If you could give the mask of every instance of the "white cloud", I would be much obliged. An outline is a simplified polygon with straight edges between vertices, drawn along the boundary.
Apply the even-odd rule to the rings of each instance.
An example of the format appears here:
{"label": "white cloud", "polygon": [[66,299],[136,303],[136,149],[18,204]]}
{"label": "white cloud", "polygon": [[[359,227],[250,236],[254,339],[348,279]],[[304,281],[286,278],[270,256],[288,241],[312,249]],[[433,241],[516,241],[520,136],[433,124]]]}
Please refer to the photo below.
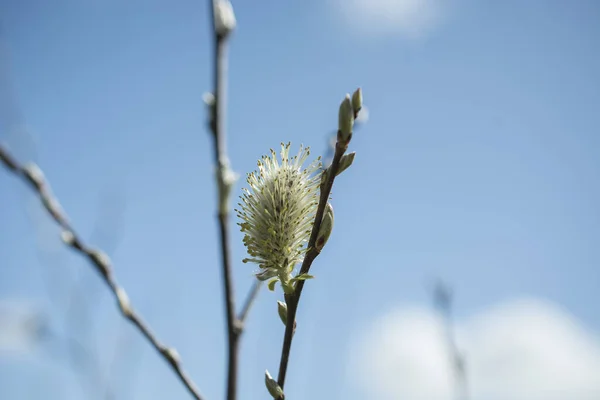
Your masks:
{"label": "white cloud", "polygon": [[358,29],[361,33],[378,34],[399,34],[411,39],[420,38],[430,33],[442,20],[444,4],[447,0],[331,0],[335,11],[340,13],[353,30]]}
{"label": "white cloud", "polygon": [[[600,394],[600,339],[586,330],[567,312],[555,305],[539,300],[526,299],[510,302],[488,310],[462,323],[457,326],[459,345],[465,354],[471,400],[599,400]],[[366,394],[365,398],[420,400],[452,400],[452,376],[439,319],[430,310],[415,308],[400,308],[383,316],[357,337],[351,347],[350,377],[362,387]]]}

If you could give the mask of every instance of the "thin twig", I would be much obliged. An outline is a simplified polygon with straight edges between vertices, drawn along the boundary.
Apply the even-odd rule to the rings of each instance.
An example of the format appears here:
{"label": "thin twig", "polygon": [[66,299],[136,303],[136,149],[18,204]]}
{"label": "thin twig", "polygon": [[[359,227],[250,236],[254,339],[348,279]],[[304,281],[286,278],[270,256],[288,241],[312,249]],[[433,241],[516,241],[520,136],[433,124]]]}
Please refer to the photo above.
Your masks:
{"label": "thin twig", "polygon": [[[71,367],[74,373],[82,375],[81,383],[83,391],[89,390],[90,398],[95,394],[101,392],[102,386],[106,387],[105,392],[113,394],[109,381],[104,382],[100,375],[100,366],[96,348],[90,345],[88,349],[74,337],[64,336],[65,345],[63,346],[70,357]],[[2,107],[0,120],[8,121],[7,127],[14,129],[23,123],[23,116],[12,84],[10,64],[10,53],[0,26],[0,101]],[[61,290],[58,284],[56,274],[48,268],[43,268],[41,274],[50,300],[57,308],[60,303],[56,293]],[[24,139],[26,143],[26,152],[32,160],[37,159],[35,141],[30,132],[21,127],[13,133],[20,142]],[[46,264],[48,260],[44,256],[39,246],[36,252],[41,264]],[[89,329],[88,322],[83,322],[80,326]],[[81,295],[80,302],[85,299]],[[67,329],[67,333],[73,330]],[[54,339],[59,340],[58,335]],[[39,223],[37,229],[39,234]]]}
{"label": "thin twig", "polygon": [[[115,395],[111,386],[103,380],[100,371],[97,355],[91,352],[89,348],[81,343],[75,336],[71,336],[67,334],[59,334],[51,328],[47,328],[44,333],[44,336],[48,349],[57,351],[59,356],[64,356],[63,353],[67,353],[68,359],[67,361],[75,373],[87,371],[91,388],[87,388],[82,382],[83,390],[90,389],[90,399],[94,395],[99,396],[96,398],[114,399]],[[106,397],[101,397],[103,390],[106,393]],[[53,359],[57,358],[52,354]]]}
{"label": "thin twig", "polygon": [[242,329],[250,310],[258,295],[262,286],[262,281],[255,281],[247,296],[243,307],[238,317],[238,320],[241,324]]}
{"label": "thin twig", "polygon": [[[322,184],[320,192],[320,198],[311,235],[307,246],[308,250],[306,254],[300,270],[300,274],[304,274],[308,273],[314,260],[320,253],[315,246],[318,234],[329,197],[340,163],[342,157],[347,149],[349,141],[342,141],[338,132],[338,139],[336,143],[335,151],[331,165],[326,171],[328,177]],[[303,280],[297,282],[294,292],[290,295],[285,295],[288,310],[286,327],[282,349],[277,384],[283,389],[284,387],[294,330],[294,324],[297,311],[298,305],[304,284]]]}
{"label": "thin twig", "polygon": [[183,369],[178,355],[175,349],[167,346],[160,342],[150,328],[134,310],[124,289],[117,282],[113,274],[109,259],[103,252],[89,247],[82,242],[70,224],[58,201],[52,194],[49,185],[46,181],[41,170],[34,163],[22,167],[9,153],[0,143],[0,159],[7,169],[30,184],[39,197],[46,210],[63,230],[63,241],[72,249],[89,260],[113,294],[123,316],[133,324],[168,363],[192,396],[198,400],[204,400],[196,386]]}
{"label": "thin twig", "polygon": [[[92,306],[98,304],[87,301],[89,296],[94,297],[95,291],[90,292],[92,275],[82,274],[80,270],[76,277],[76,282],[72,286],[66,309],[65,325],[68,332],[76,332],[80,342],[79,346],[83,347],[85,342],[89,356],[89,365],[87,369],[90,378],[94,378],[104,386],[103,389],[100,384],[90,390],[90,393],[96,394],[97,398],[105,400],[116,400],[116,392],[110,377],[101,375],[99,358],[95,335],[93,329],[93,321],[92,317],[94,310]],[[104,244],[103,249],[108,255],[114,252],[118,244],[118,229],[114,227],[107,228],[102,225],[120,220],[119,216],[106,215],[106,211],[101,209],[89,242],[98,242],[97,238],[102,237],[102,233],[108,233],[109,245]],[[73,363],[75,371],[82,373],[87,370],[77,367],[77,348],[69,347]]]}
{"label": "thin twig", "polygon": [[446,286],[443,282],[438,281],[434,289],[434,302],[440,313],[443,319],[446,344],[455,377],[456,400],[469,400],[467,378],[465,367],[464,358],[457,346],[454,334],[452,312],[452,299],[453,294],[450,288]]}
{"label": "thin twig", "polygon": [[[118,390],[120,398],[133,398],[127,393],[132,391],[136,379],[139,374],[139,368],[135,368],[141,362],[141,354],[138,348],[131,343],[131,337],[129,337],[122,331],[118,341],[115,345],[112,357],[110,361],[108,370],[105,377],[106,381],[110,383],[112,387],[112,392],[106,391],[103,398],[105,400],[116,400],[115,394]],[[124,374],[123,371],[129,371],[129,374]],[[130,354],[135,350],[135,355]],[[124,357],[125,353],[129,356]]]}
{"label": "thin twig", "polygon": [[229,229],[229,212],[228,199],[233,181],[226,149],[226,126],[227,60],[227,40],[229,31],[220,31],[217,26],[217,12],[221,11],[218,7],[219,0],[210,0],[209,5],[209,15],[213,15],[211,19],[214,36],[214,55],[213,88],[214,102],[211,108],[210,125],[212,130],[214,146],[214,160],[217,167],[218,211],[218,218],[221,248],[223,289],[226,314],[228,348],[227,400],[237,400],[237,387],[239,338],[242,331],[242,327],[235,314],[235,300],[230,258]]}

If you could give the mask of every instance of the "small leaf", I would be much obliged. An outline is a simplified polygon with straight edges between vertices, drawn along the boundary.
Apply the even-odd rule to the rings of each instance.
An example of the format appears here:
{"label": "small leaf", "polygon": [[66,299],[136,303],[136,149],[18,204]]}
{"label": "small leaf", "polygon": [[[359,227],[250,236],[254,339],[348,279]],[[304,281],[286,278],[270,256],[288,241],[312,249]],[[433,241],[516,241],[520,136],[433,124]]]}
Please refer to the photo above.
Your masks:
{"label": "small leaf", "polygon": [[270,291],[274,291],[275,290],[275,286],[278,281],[277,277],[276,279],[272,279],[272,280],[268,282],[268,288]]}
{"label": "small leaf", "polygon": [[314,276],[309,274],[301,274],[297,276],[292,278],[291,281],[295,282],[298,281],[313,279],[314,279]]}
{"label": "small leaf", "polygon": [[336,176],[340,175],[341,173],[351,166],[354,160],[356,154],[357,153],[353,152],[352,153],[346,154],[342,156],[339,163],[339,167],[337,171]]}
{"label": "small leaf", "polygon": [[[260,281],[266,281],[276,276],[277,275],[276,271],[270,268],[265,268],[260,272],[256,274],[257,279]],[[247,261],[251,261],[250,259]]]}

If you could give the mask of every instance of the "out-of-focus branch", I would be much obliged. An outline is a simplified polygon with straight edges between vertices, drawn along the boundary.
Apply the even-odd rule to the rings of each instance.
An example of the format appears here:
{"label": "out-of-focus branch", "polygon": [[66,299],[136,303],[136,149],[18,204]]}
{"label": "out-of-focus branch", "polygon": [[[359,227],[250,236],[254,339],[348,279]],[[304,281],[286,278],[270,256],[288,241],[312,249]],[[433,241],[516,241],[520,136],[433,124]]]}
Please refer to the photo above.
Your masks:
{"label": "out-of-focus branch", "polygon": [[0,160],[8,170],[28,183],[38,195],[44,207],[56,222],[63,230],[62,236],[64,243],[72,249],[88,259],[113,294],[115,299],[124,318],[130,321],[150,343],[155,349],[168,363],[192,396],[198,400],[204,400],[196,386],[184,370],[181,364],[179,355],[175,349],[167,346],[160,342],[150,328],[135,311],[130,302],[125,290],[117,282],[112,271],[110,260],[106,254],[101,251],[89,247],[83,243],[71,226],[57,199],[52,195],[49,184],[47,183],[41,170],[34,164],[22,166],[12,157],[4,146],[0,144]]}
{"label": "out-of-focus branch", "polygon": [[[8,137],[12,136],[13,140],[23,157],[33,160],[37,160],[36,142],[32,134],[26,126],[12,82],[10,63],[10,52],[0,25],[0,105],[0,126],[3,131],[8,131]],[[82,378],[80,382],[85,390],[89,390],[89,398],[99,398],[101,392],[107,392],[106,400],[114,398],[110,382],[104,382],[101,377],[99,359],[95,347],[88,344],[87,348],[75,335],[71,335],[75,330],[68,326],[64,331],[69,332],[62,338],[53,333],[53,342],[46,345],[55,346],[61,341],[59,350],[69,356],[70,366],[74,373]],[[40,243],[36,249],[40,264],[47,268],[42,268],[41,275],[50,301],[58,308],[62,307],[59,295],[65,292],[63,285],[67,282],[48,266],[49,257],[53,256],[50,251],[44,251],[44,243]],[[46,221],[37,219],[33,215],[29,215],[32,219],[38,236],[43,240],[45,232],[41,229]],[[81,338],[84,328],[88,334],[91,326],[88,320],[77,319]],[[78,307],[85,304],[85,298],[81,291],[76,291],[78,295],[77,302]],[[83,312],[82,317],[90,316],[87,312]]]}
{"label": "out-of-focus branch", "polygon": [[[102,398],[105,400],[115,400],[115,394],[119,392],[119,398],[127,399],[134,397],[129,394],[134,386],[135,380],[139,374],[139,368],[135,368],[140,362],[140,348],[134,348],[134,343],[131,342],[132,337],[127,337],[123,331],[115,344],[112,357],[109,364],[107,373],[104,379],[111,384],[107,386]],[[126,374],[122,372],[127,371],[129,372]]]}
{"label": "out-of-focus branch", "polygon": [[257,297],[259,293],[262,286],[262,282],[256,281],[253,285],[249,292],[247,296],[243,307],[238,317],[238,320],[241,324],[243,329],[246,320],[251,308]]}
{"label": "out-of-focus branch", "polygon": [[108,382],[104,380],[100,370],[97,355],[92,352],[89,348],[80,342],[77,337],[73,336],[68,333],[60,333],[48,327],[44,333],[43,338],[47,349],[57,354],[52,354],[53,359],[68,357],[64,361],[68,363],[73,370],[89,380],[89,388],[82,384],[84,390],[89,389],[89,399],[93,398],[109,400],[115,399],[115,393],[112,387]]}
{"label": "out-of-focus branch", "polygon": [[452,290],[442,282],[438,281],[435,286],[433,294],[435,306],[439,311],[443,319],[446,344],[449,354],[455,378],[455,395],[457,400],[468,400],[468,389],[464,358],[458,348],[454,337],[452,311]]}
{"label": "out-of-focus branch", "polygon": [[[71,288],[65,312],[65,331],[78,335],[80,348],[85,346],[88,353],[89,362],[82,366],[77,355],[79,348],[70,346],[71,357],[75,371],[88,373],[88,378],[97,383],[89,389],[90,395],[95,394],[99,399],[110,400],[116,399],[116,391],[114,385],[109,376],[104,376],[100,368],[100,362],[94,334],[93,316],[95,310],[93,306],[99,304],[98,302],[90,302],[88,296],[94,297],[95,291],[89,292],[93,288],[90,275],[82,274],[83,271],[79,271]],[[115,208],[115,200],[113,191],[112,196],[104,196],[100,203],[101,207],[90,240],[92,242],[102,241],[104,251],[108,254],[114,253],[118,243],[121,229],[115,224],[121,221],[122,206]],[[114,354],[122,356],[126,350],[122,349]]]}
{"label": "out-of-focus branch", "polygon": [[209,122],[214,144],[214,159],[216,166],[216,177],[218,193],[218,220],[220,236],[223,287],[227,327],[228,345],[227,400],[237,400],[237,388],[239,356],[239,340],[244,328],[244,323],[251,308],[260,290],[260,284],[256,284],[251,288],[239,316],[235,315],[236,309],[233,280],[231,269],[229,235],[230,195],[237,176],[231,169],[226,147],[226,137],[227,75],[228,67],[227,54],[229,34],[235,29],[236,21],[232,6],[229,0],[209,0],[209,13],[212,17],[211,21],[214,49],[213,92],[204,97],[209,109]]}

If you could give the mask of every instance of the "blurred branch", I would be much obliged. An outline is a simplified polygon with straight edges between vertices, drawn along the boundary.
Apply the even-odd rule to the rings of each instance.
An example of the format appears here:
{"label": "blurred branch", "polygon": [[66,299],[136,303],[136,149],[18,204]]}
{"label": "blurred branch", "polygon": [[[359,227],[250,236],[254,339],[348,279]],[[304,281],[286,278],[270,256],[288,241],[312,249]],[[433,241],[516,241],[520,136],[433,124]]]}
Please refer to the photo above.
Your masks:
{"label": "blurred branch", "polygon": [[63,230],[62,237],[65,244],[89,260],[92,265],[100,275],[106,285],[112,292],[123,316],[133,324],[171,367],[194,398],[198,400],[204,399],[199,391],[183,369],[178,355],[175,349],[162,344],[148,326],[134,310],[124,289],[117,282],[113,274],[109,258],[105,253],[88,247],[81,241],[68,221],[57,200],[52,194],[41,170],[34,163],[22,167],[11,155],[0,143],[0,160],[8,170],[25,181],[37,194],[46,210]]}
{"label": "blurred branch", "polygon": [[59,356],[68,356],[67,362],[72,366],[74,372],[80,373],[87,372],[91,387],[90,392],[90,398],[93,393],[97,398],[114,399],[115,395],[113,388],[104,381],[100,370],[97,355],[91,351],[74,336],[70,335],[60,334],[56,331],[52,329],[47,329],[44,333],[44,338],[46,342],[46,347],[57,352]]}
{"label": "blurred branch", "polygon": [[453,294],[451,288],[446,285],[441,281],[437,281],[433,291],[434,304],[439,311],[443,319],[446,342],[455,378],[456,386],[456,400],[469,400],[464,358],[458,349],[453,332],[452,306]]}
{"label": "blurred branch", "polygon": [[[10,52],[0,26],[0,129],[9,132],[7,140],[11,139],[16,148],[20,150],[21,157],[37,161],[36,143],[32,134],[26,126],[12,82],[10,66]],[[89,393],[90,397],[103,391],[110,393],[112,398],[112,389],[108,382],[103,382],[100,372],[99,358],[96,349],[88,343],[88,349],[77,337],[86,336],[81,333],[85,329],[87,334],[91,326],[90,321],[83,318],[89,317],[89,313],[84,310],[79,318],[73,315],[72,323],[77,320],[80,330],[79,335],[67,335],[63,338],[58,338],[58,332],[53,333],[53,344],[57,343],[59,339],[63,342],[59,349],[68,353],[72,369],[74,373],[82,376],[81,382],[84,390],[88,388],[83,382],[90,383]],[[57,307],[62,307],[60,295],[65,289],[66,280],[61,277],[47,265],[50,257],[54,260],[54,256],[40,240],[44,240],[46,218],[41,218],[28,212],[28,217],[32,220],[38,241],[36,252],[41,265],[46,264],[41,270],[41,276],[50,301]],[[72,292],[77,294],[72,302],[77,304],[78,308],[85,305],[85,298],[75,286]],[[65,331],[69,333],[75,332],[74,323],[72,328],[67,326]],[[105,388],[99,387],[103,385],[107,386]],[[29,203],[29,197],[25,202]],[[34,210],[38,211],[39,207]]]}
{"label": "blurred branch", "polygon": [[[78,269],[76,279],[72,286],[66,307],[66,314],[64,323],[66,332],[76,332],[79,339],[79,347],[86,347],[89,354],[88,368],[78,368],[76,354],[71,356],[76,372],[82,372],[87,371],[90,379],[94,379],[98,387],[92,387],[89,393],[94,393],[100,398],[108,400],[116,398],[115,388],[109,376],[105,376],[101,373],[100,364],[93,327],[93,315],[95,310],[93,306],[100,303],[88,301],[88,297],[95,297],[95,291],[90,291],[95,288],[89,280],[92,276],[84,274]],[[110,196],[101,199],[100,207],[90,241],[95,243],[102,242],[102,247],[107,254],[113,254],[119,241],[118,235],[121,230],[118,224],[122,219],[123,207],[113,207],[121,201],[115,201],[115,192]]]}
{"label": "blurred branch", "polygon": [[238,317],[243,329],[243,327],[250,310],[258,295],[262,286],[262,282],[258,281],[255,281],[252,287],[247,296],[246,300],[242,309]]}
{"label": "blurred branch", "polygon": [[[113,350],[113,354],[110,362],[106,377],[106,381],[111,383],[110,388],[107,384],[104,394],[104,399],[108,400],[115,399],[114,394],[119,393],[119,398],[133,398],[133,396],[126,394],[133,388],[134,379],[137,375],[139,368],[133,367],[137,364],[139,364],[141,356],[139,350],[136,351],[135,358],[132,354],[134,345],[124,332],[122,332]],[[129,374],[124,374],[120,371],[129,371]],[[124,353],[128,353],[128,357],[124,357]]]}
{"label": "blurred branch", "polygon": [[222,265],[221,265],[226,316],[228,344],[227,400],[237,400],[237,389],[239,354],[239,340],[244,328],[244,323],[254,301],[259,293],[260,285],[256,283],[251,289],[238,318],[235,313],[236,307],[231,268],[229,235],[230,195],[237,176],[231,169],[226,147],[226,135],[227,75],[228,67],[227,54],[229,34],[235,29],[236,21],[232,6],[229,0],[209,0],[209,14],[212,15],[211,22],[214,50],[213,92],[204,98],[209,108],[209,123],[213,138],[214,148],[214,159],[216,166],[216,177],[218,193],[218,217]]}

